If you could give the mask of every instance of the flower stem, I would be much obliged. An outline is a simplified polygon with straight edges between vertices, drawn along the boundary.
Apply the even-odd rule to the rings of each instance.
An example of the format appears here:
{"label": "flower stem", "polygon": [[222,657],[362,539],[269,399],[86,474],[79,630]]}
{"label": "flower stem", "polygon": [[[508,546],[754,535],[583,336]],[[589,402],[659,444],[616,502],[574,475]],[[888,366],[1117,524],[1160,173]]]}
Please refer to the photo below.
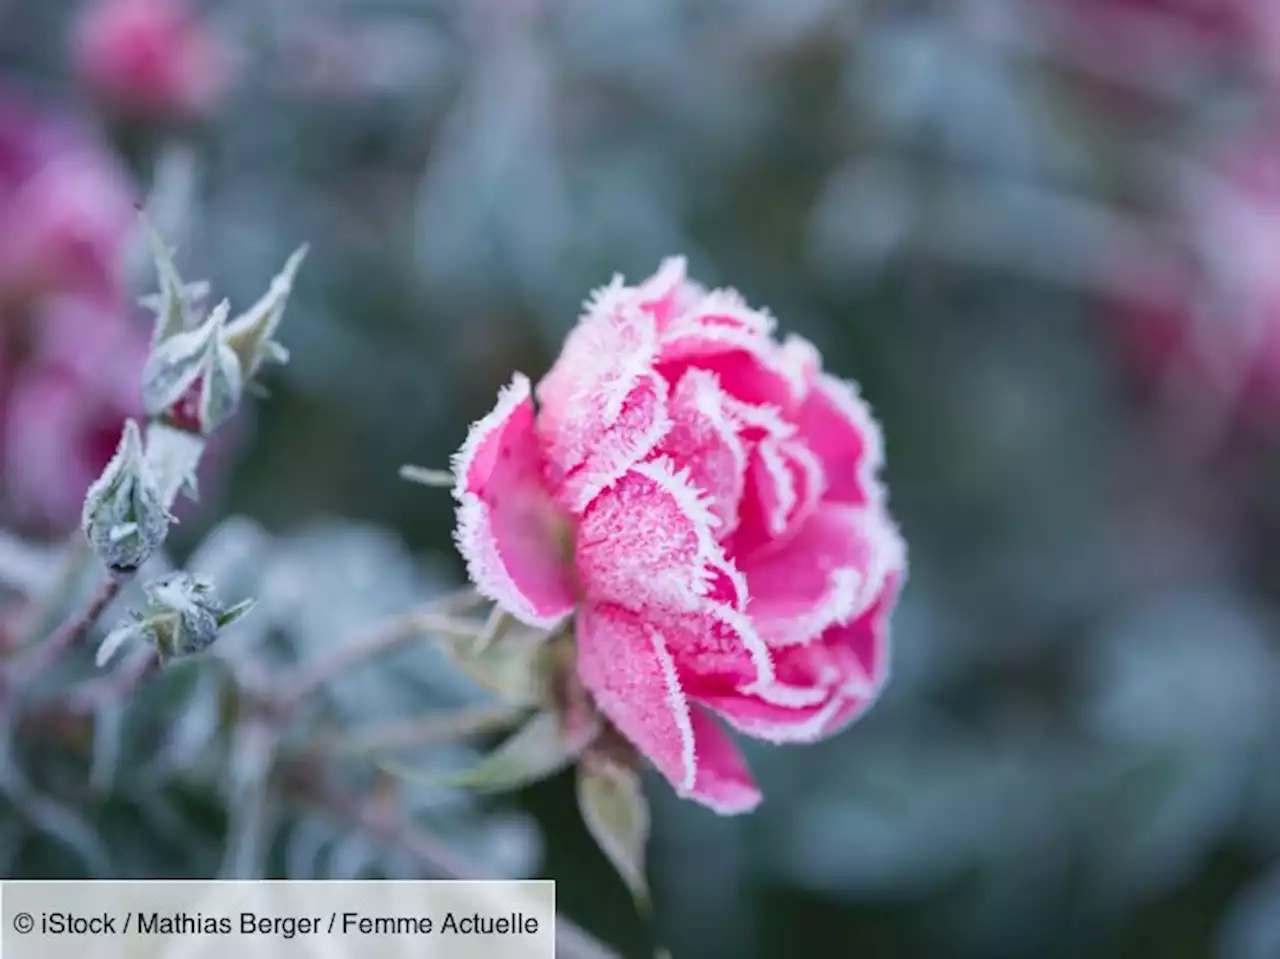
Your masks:
{"label": "flower stem", "polygon": [[28,652],[16,660],[10,678],[19,686],[51,665],[83,640],[92,630],[97,622],[131,579],[132,573],[108,572],[107,576],[85,605],[43,642],[30,648]]}
{"label": "flower stem", "polygon": [[[372,836],[406,850],[416,857],[429,872],[441,878],[469,880],[488,879],[476,865],[462,858],[458,852],[436,837],[400,817],[394,816],[386,806],[345,793],[333,785],[314,767],[300,765],[289,771],[287,781],[299,797],[357,824]],[[617,953],[563,915],[557,915],[557,955],[566,959],[621,959]]]}
{"label": "flower stem", "polygon": [[36,643],[41,636],[48,635],[57,624],[57,616],[71,595],[93,559],[93,554],[85,537],[77,532],[71,539],[55,584],[39,603],[22,632],[20,645],[25,646]]}
{"label": "flower stem", "polygon": [[476,637],[482,630],[484,625],[452,617],[448,613],[462,611],[468,604],[476,602],[474,594],[469,590],[448,596],[435,603],[379,624],[368,632],[340,646],[330,655],[301,668],[278,699],[277,706],[287,711],[297,709],[306,698],[331,679],[341,675],[373,658],[424,635],[433,633],[465,638]]}
{"label": "flower stem", "polygon": [[511,725],[527,711],[527,707],[505,705],[484,707],[454,712],[436,712],[404,720],[382,724],[370,724],[350,731],[319,738],[316,751],[327,754],[355,754],[371,752],[382,749],[391,749],[432,744],[500,730]]}

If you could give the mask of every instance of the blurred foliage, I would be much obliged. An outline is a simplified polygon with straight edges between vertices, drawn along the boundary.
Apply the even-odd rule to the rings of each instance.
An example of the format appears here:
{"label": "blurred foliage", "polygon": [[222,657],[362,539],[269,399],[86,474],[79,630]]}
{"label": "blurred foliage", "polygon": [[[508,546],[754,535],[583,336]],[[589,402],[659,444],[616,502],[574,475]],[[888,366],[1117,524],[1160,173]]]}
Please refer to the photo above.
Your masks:
{"label": "blurred foliage", "polygon": [[[179,553],[216,566],[220,590],[265,604],[237,629],[249,645],[274,638],[311,649],[462,576],[450,543],[451,501],[397,479],[402,462],[441,466],[514,368],[540,376],[587,293],[617,271],[639,280],[667,253],[684,252],[700,281],[731,284],[823,349],[827,368],[859,381],[885,427],[892,503],[912,550],[912,577],[895,624],[895,679],[882,705],[838,740],[803,749],[750,749],[767,801],[750,819],[721,820],[656,788],[652,881],[661,931],[676,956],[1057,956],[1264,959],[1280,952],[1280,775],[1272,753],[1280,725],[1276,624],[1280,609],[1280,503],[1274,428],[1242,441],[1190,432],[1184,410],[1134,386],[1109,305],[1126,269],[1178,245],[1174,167],[1210,136],[1251,127],[1263,96],[1244,59],[1159,65],[1098,59],[1047,27],[1052,0],[938,2],[586,0],[233,0],[207,11],[242,53],[240,83],[212,119],[169,130],[106,129],[180,245],[180,261],[246,303],[300,240],[313,248],[282,335],[293,361],[274,378],[223,484],[177,532]],[[207,759],[218,745],[215,691],[188,687],[180,670],[145,694],[168,739],[120,731],[85,810],[35,800],[9,763],[0,845],[9,875],[211,875],[221,869],[228,786]],[[643,953],[639,920],[575,813],[569,775],[520,795],[541,826],[542,873],[559,879],[560,904],[592,930]],[[0,1],[0,73],[71,102],[80,96],[65,71],[65,5],[47,0]],[[282,876],[400,874],[398,855],[289,809],[279,815],[268,871]],[[425,658],[420,675],[390,662],[333,691],[336,711],[405,713],[446,692]],[[527,836],[450,793],[422,801],[517,874],[534,850]],[[66,781],[65,759],[24,743],[44,782]],[[430,557],[431,579],[411,579],[406,548]]]}

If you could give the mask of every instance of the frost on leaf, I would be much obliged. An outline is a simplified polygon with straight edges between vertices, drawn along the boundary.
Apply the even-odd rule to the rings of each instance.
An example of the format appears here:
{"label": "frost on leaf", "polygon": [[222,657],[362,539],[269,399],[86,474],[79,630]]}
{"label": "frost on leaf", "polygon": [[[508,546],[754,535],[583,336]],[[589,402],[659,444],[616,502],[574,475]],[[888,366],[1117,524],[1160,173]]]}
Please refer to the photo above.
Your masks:
{"label": "frost on leaf", "polygon": [[228,323],[226,329],[226,343],[238,358],[247,381],[267,362],[286,362],[288,354],[273,338],[284,315],[297,273],[308,253],[308,247],[304,244],[291,255],[282,269],[273,279],[268,290],[258,302]]}
{"label": "frost on leaf", "polygon": [[165,540],[171,519],[152,472],[144,456],[141,435],[136,422],[130,419],[125,426],[118,449],[99,478],[86,492],[81,525],[95,552],[107,567],[114,570],[131,571],[142,565]]}
{"label": "frost on leaf", "polygon": [[650,828],[650,813],[638,772],[609,757],[588,755],[579,766],[577,778],[577,798],[584,821],[596,842],[630,890],[641,910],[647,910],[649,902],[645,857]]}
{"label": "frost on leaf", "polygon": [[469,789],[481,792],[499,792],[517,789],[546,778],[567,768],[590,742],[587,736],[566,736],[560,717],[550,710],[537,713],[522,727],[472,769],[451,775],[411,770],[385,759],[381,764],[391,773],[406,778],[440,786]]}

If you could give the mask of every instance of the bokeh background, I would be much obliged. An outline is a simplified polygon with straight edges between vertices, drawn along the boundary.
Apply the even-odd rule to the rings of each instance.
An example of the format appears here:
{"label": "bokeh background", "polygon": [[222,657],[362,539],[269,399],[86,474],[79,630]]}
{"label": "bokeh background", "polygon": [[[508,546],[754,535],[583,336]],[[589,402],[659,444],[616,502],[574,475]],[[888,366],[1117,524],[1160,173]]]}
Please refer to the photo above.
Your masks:
{"label": "bokeh background", "polygon": [[[281,335],[293,358],[215,451],[200,502],[174,534],[174,559],[217,571],[220,590],[262,598],[238,641],[312,647],[461,580],[447,495],[399,481],[401,463],[442,466],[515,369],[541,376],[588,292],[618,272],[637,282],[676,252],[703,283],[732,285],[824,350],[827,368],[859,382],[886,430],[890,502],[911,547],[911,578],[895,621],[895,677],[882,703],[845,735],[811,748],[748,747],[767,799],[754,816],[723,820],[654,786],[653,878],[659,935],[678,957],[1034,957],[1276,959],[1280,940],[1280,5],[1256,0],[240,0],[188,7],[177,0],[0,0],[0,578],[11,592],[49,584],[53,553],[130,411],[148,327],[135,300],[155,282],[137,239],[133,204],[146,201],[187,274],[247,306],[300,241],[312,245]],[[256,743],[231,737],[200,674],[180,672],[94,732],[87,760],[10,727],[0,784],[0,864],[7,876],[167,876],[248,875],[411,875],[398,849],[289,807],[275,808],[260,849],[237,844]],[[421,794],[411,808],[501,872],[556,877],[563,909],[628,955],[647,955],[650,935],[578,819],[568,775],[503,800]],[[342,716],[399,715],[463,692],[418,650],[352,677],[332,701]]]}

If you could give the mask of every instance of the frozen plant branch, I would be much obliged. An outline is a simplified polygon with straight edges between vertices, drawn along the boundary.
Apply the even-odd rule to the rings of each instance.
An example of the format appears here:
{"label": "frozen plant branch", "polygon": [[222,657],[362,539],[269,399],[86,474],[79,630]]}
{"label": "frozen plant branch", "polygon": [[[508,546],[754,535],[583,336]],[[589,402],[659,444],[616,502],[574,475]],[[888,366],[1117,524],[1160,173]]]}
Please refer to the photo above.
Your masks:
{"label": "frozen plant branch", "polygon": [[422,608],[379,624],[368,632],[337,648],[332,654],[302,667],[279,697],[280,709],[296,710],[306,698],[330,680],[408,642],[427,635],[473,639],[481,632],[481,625],[449,616],[450,611],[460,612],[480,601],[472,590],[465,590]]}
{"label": "frozen plant branch", "polygon": [[66,621],[60,629],[41,644],[34,646],[14,663],[9,678],[11,684],[20,687],[27,681],[50,666],[89,635],[98,621],[132,577],[131,573],[109,572],[106,578],[87,602],[83,608]]}
{"label": "frozen plant branch", "polygon": [[[108,578],[87,605],[29,654],[16,668],[19,681],[44,669],[85,638],[126,583],[164,543],[174,518],[170,512],[180,493],[197,498],[196,472],[209,437],[235,414],[261,368],[269,362],[285,363],[288,352],[274,339],[307,248],[299,247],[272,281],[266,294],[244,313],[232,318],[230,304],[224,300],[205,316],[201,307],[208,285],[183,283],[166,244],[143,216],[151,242],[160,292],[142,302],[156,314],[150,352],[140,388],[147,417],[145,430],[132,420],[126,423],[116,454],[86,495],[81,524],[89,546],[108,571]],[[189,582],[183,587],[167,580],[147,584],[149,615],[114,635],[117,644],[127,635],[144,635],[155,643],[161,660],[198,651],[213,641],[219,630],[247,611],[248,604],[212,609],[212,584]],[[71,588],[89,554],[72,552],[63,585]]]}
{"label": "frozen plant branch", "polygon": [[[489,878],[474,864],[464,859],[448,845],[399,816],[389,806],[346,793],[331,783],[315,765],[299,764],[285,772],[286,783],[299,799],[318,806],[359,826],[373,836],[407,850],[420,861],[427,870],[438,878],[476,880]],[[572,921],[559,914],[556,928],[557,954],[565,959],[620,959],[618,954]]]}
{"label": "frozen plant branch", "polygon": [[320,737],[317,746],[318,752],[336,754],[359,754],[456,740],[502,730],[512,725],[528,709],[508,703],[457,712],[432,713],[411,719],[367,726],[347,732]]}

